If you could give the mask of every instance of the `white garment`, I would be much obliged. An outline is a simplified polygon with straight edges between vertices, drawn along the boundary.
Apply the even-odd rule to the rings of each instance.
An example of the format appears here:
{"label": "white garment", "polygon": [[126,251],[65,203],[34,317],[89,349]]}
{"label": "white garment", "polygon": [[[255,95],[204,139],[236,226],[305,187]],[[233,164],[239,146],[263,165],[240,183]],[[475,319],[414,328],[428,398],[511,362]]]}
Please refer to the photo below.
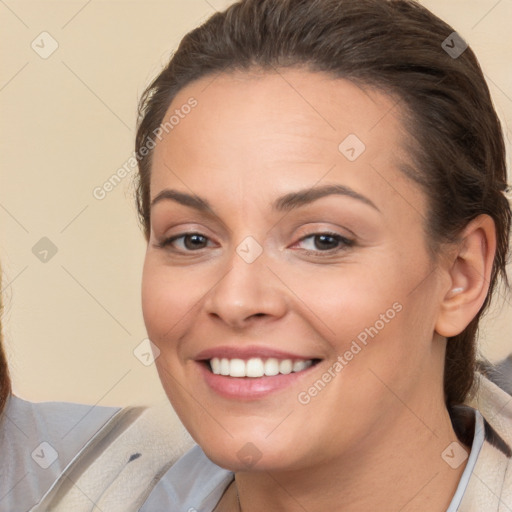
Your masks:
{"label": "white garment", "polygon": [[462,512],[512,512],[512,396],[507,393],[481,375],[478,375],[480,384],[475,398],[468,402],[468,405],[478,409],[491,427],[499,436],[498,440],[492,439],[487,434],[490,428],[486,428],[486,439],[477,460],[467,489],[459,509]]}

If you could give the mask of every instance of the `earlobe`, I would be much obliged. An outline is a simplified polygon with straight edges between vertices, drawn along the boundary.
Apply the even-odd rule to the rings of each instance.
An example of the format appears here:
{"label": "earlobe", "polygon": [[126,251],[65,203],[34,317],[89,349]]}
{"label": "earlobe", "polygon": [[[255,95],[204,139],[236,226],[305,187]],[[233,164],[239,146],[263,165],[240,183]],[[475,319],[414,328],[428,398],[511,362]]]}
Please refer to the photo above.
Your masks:
{"label": "earlobe", "polygon": [[446,337],[452,337],[460,334],[478,313],[484,302],[488,292],[496,248],[495,223],[489,215],[480,215],[468,224],[461,235],[461,239],[451,267],[447,271],[449,275],[449,288],[442,300],[436,326],[436,333]]}

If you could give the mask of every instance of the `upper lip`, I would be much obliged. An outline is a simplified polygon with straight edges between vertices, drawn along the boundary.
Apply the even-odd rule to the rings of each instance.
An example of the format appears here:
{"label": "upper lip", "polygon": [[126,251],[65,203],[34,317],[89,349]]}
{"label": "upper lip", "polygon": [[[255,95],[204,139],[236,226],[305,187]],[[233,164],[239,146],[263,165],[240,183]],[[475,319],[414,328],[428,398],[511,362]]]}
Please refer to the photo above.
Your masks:
{"label": "upper lip", "polygon": [[236,358],[246,360],[253,358],[270,358],[283,359],[302,360],[319,359],[318,357],[302,355],[264,346],[227,346],[226,345],[206,349],[200,352],[195,356],[195,360],[209,360],[215,357],[232,359]]}

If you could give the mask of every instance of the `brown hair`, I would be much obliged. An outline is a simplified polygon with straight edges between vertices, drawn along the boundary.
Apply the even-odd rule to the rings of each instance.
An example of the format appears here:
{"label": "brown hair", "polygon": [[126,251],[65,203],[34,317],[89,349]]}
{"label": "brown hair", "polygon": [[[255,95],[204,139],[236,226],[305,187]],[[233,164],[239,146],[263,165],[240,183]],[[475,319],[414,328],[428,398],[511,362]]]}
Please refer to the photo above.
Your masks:
{"label": "brown hair", "polygon": [[[11,391],[11,383],[8,368],[6,357],[4,352],[3,343],[3,338],[1,322],[0,323],[0,414],[1,414],[6,404],[7,400],[10,395]],[[3,304],[1,294],[0,297],[0,318],[3,312]],[[0,284],[1,286],[1,279]]]}
{"label": "brown hair", "polygon": [[[166,67],[146,89],[140,101],[136,148],[139,165],[137,200],[139,216],[147,238],[149,238],[151,151],[141,151],[155,135],[173,98],[186,85],[209,74],[252,69],[273,70],[286,67],[305,67],[311,71],[326,72],[334,78],[345,78],[362,86],[373,87],[397,98],[411,139],[409,150],[413,166],[404,167],[404,172],[421,185],[429,201],[429,213],[425,227],[432,252],[443,242],[453,242],[468,223],[482,213],[490,215],[496,224],[497,250],[487,297],[481,310],[461,334],[448,339],[445,366],[445,398],[448,406],[463,402],[471,391],[476,365],[476,338],[479,320],[489,303],[500,273],[507,284],[506,268],[511,220],[510,206],[505,196],[506,182],[505,148],[500,124],[478,61],[469,47],[457,58],[443,49],[442,43],[454,33],[452,28],[413,0],[243,0],[213,15],[203,24],[186,35]],[[456,44],[449,38],[449,48]]]}

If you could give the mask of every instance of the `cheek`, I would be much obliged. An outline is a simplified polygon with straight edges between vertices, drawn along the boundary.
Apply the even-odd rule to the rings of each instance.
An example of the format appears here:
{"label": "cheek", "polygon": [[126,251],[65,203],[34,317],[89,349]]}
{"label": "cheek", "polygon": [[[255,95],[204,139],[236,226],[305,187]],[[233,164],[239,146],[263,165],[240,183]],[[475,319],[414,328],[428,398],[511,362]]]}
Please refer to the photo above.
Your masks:
{"label": "cheek", "polygon": [[427,278],[419,287],[428,269],[425,261],[401,259],[399,253],[387,258],[382,254],[366,262],[341,269],[336,273],[317,274],[314,279],[304,280],[301,296],[306,297],[306,305],[310,306],[316,316],[315,325],[320,327],[335,354],[333,360],[342,355],[343,378],[359,386],[363,377],[371,380],[375,386],[380,384],[370,369],[390,381],[405,381],[410,379],[408,372],[421,368],[427,358],[432,337],[433,314],[432,307],[425,307],[426,298],[432,295],[432,285]]}
{"label": "cheek", "polygon": [[338,352],[359,335],[375,325],[382,331],[384,321],[386,326],[396,318],[396,311],[404,298],[396,278],[396,268],[375,258],[371,261],[349,264],[335,268],[320,268],[316,270],[306,269],[302,274],[288,271],[289,276],[286,282],[294,283],[292,289],[302,302],[301,309],[310,317],[313,324],[318,327],[324,336]]}
{"label": "cheek", "polygon": [[149,337],[161,350],[164,339],[174,335],[180,319],[186,315],[188,301],[186,297],[187,291],[190,287],[176,279],[179,273],[175,274],[157,261],[152,255],[148,254],[145,261],[142,279],[142,308],[144,320]]}

